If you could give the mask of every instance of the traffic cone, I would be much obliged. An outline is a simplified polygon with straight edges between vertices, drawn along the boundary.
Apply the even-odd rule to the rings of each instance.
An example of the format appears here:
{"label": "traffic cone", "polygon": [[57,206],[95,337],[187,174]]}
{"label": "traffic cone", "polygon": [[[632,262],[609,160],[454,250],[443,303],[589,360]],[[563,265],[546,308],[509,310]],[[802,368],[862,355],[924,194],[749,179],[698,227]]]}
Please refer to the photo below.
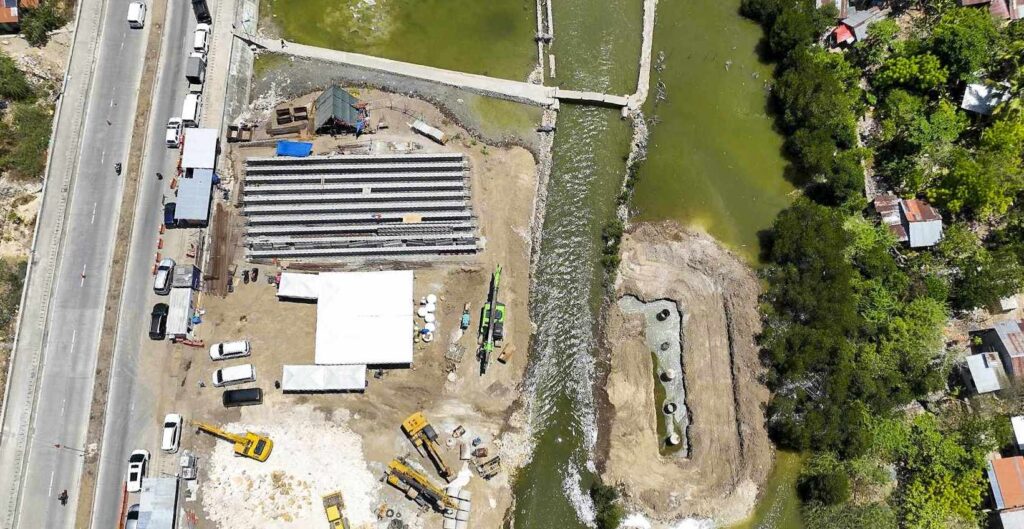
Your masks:
{"label": "traffic cone", "polygon": [[157,252],[155,255],[155,262],[159,263],[162,259],[162,256],[160,252]]}
{"label": "traffic cone", "polygon": [[162,249],[163,247],[163,242],[162,238],[159,238],[158,240],[157,249]]}

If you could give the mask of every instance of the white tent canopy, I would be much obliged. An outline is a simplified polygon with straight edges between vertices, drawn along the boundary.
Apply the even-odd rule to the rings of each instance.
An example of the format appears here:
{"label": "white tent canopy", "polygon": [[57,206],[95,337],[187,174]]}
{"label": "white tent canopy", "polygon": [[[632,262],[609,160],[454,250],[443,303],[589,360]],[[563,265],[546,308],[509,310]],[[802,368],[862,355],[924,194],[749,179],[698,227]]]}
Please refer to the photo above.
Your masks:
{"label": "white tent canopy", "polygon": [[316,300],[319,295],[319,275],[313,274],[286,272],[282,272],[278,289],[278,297],[282,298],[308,300]]}
{"label": "white tent canopy", "polygon": [[187,169],[215,169],[218,135],[218,130],[205,128],[187,128],[184,135],[182,159],[182,168]]}
{"label": "white tent canopy", "polygon": [[411,365],[413,357],[413,271],[382,271],[378,272],[341,272],[320,274],[320,289],[318,300],[315,363],[321,365],[344,364],[393,365]]}
{"label": "white tent canopy", "polygon": [[288,392],[321,392],[364,391],[366,386],[366,365],[346,365],[328,366],[306,365],[283,365],[282,390]]}

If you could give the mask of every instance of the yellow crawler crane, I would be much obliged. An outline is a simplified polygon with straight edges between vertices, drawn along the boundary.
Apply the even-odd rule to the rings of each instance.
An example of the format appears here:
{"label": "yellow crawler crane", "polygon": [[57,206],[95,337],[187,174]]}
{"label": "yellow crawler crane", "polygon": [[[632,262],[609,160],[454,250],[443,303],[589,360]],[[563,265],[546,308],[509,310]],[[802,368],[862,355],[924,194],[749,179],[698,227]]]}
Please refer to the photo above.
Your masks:
{"label": "yellow crawler crane", "polygon": [[457,511],[457,505],[453,499],[448,496],[444,490],[434,484],[425,476],[409,467],[401,459],[394,459],[389,464],[386,473],[386,481],[393,486],[404,493],[410,499],[422,506],[432,508],[438,512],[445,513]]}
{"label": "yellow crawler crane", "polygon": [[326,516],[331,529],[346,529],[347,521],[344,517],[343,513],[344,507],[344,502],[340,492],[335,492],[322,497]]}
{"label": "yellow crawler crane", "polygon": [[416,412],[407,418],[402,424],[402,430],[418,450],[431,460],[439,474],[446,482],[450,482],[454,477],[452,470],[444,461],[440,452],[440,447],[437,443],[438,434],[427,420],[422,412]]}
{"label": "yellow crawler crane", "polygon": [[200,430],[222,439],[230,441],[234,443],[234,451],[236,455],[250,458],[264,463],[270,455],[273,448],[273,442],[267,437],[251,432],[247,432],[244,434],[235,434],[224,430],[214,425],[196,421],[192,421],[192,424]]}

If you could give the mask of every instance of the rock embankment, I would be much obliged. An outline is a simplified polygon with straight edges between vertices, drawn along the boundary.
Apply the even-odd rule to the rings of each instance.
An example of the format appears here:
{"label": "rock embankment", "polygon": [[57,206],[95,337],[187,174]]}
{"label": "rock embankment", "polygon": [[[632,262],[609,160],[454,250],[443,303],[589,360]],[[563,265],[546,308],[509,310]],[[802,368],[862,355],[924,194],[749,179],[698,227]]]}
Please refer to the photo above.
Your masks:
{"label": "rock embankment", "polygon": [[681,334],[683,375],[687,407],[692,418],[688,434],[690,446],[687,457],[659,455],[653,358],[645,337],[643,316],[623,313],[616,302],[608,308],[603,343],[610,355],[603,434],[608,436],[603,476],[606,482],[622,485],[630,508],[644,512],[649,519],[665,524],[687,517],[712,518],[725,525],[748,516],[772,464],[772,448],[765,429],[763,409],[770,393],[758,380],[762,371],[755,339],[760,330],[758,307],[759,283],[752,269],[706,234],[685,229],[674,223],[638,224],[625,233],[621,247],[621,264],[615,288],[616,299],[629,295],[643,301],[674,300],[682,316]]}

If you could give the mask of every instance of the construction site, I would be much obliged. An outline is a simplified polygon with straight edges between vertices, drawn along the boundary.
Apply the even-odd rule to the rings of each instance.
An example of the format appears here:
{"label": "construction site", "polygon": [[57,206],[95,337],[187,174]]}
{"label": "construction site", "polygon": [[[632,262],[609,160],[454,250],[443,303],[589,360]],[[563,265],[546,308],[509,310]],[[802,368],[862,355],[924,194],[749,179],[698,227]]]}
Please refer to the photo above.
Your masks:
{"label": "construction site", "polygon": [[[180,258],[171,292],[166,338],[149,343],[139,374],[157,401],[156,408],[185,418],[177,456],[154,455],[143,486],[142,511],[156,528],[160,510],[176,512],[165,527],[274,528],[308,527],[455,528],[499,526],[512,502],[511,474],[523,459],[521,443],[506,440],[520,431],[514,420],[531,328],[527,308],[537,168],[533,155],[522,148],[482,145],[426,102],[364,89],[353,112],[334,112],[325,126],[316,98],[343,88],[331,87],[278,105],[286,109],[248,127],[233,127],[217,148],[218,167],[203,221],[169,224],[163,256]],[[183,218],[183,184],[195,185],[184,168],[177,184],[176,216]],[[163,483],[160,475],[177,477],[177,489]],[[301,125],[280,128],[281,115]]]}

